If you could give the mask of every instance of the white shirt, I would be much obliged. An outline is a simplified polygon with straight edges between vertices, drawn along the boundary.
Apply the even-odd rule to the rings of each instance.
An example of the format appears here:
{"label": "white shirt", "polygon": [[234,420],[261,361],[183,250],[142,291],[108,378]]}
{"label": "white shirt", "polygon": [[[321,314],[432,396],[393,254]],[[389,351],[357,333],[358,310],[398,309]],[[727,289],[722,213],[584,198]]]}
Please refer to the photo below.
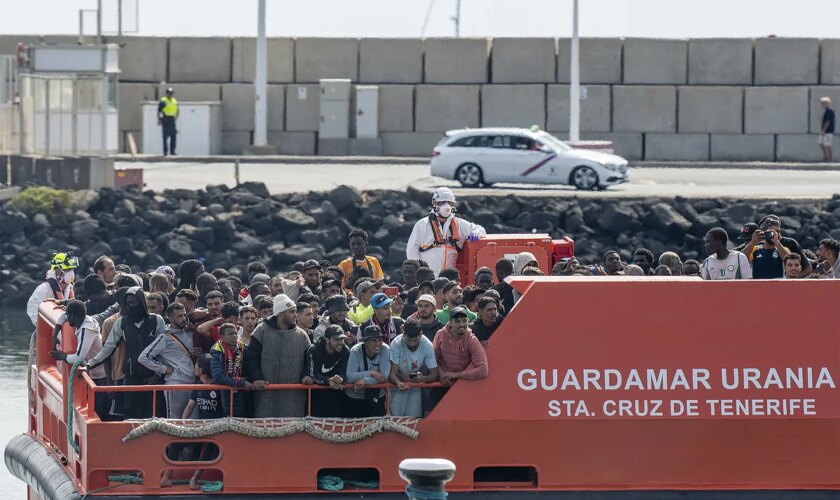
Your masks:
{"label": "white shirt", "polygon": [[724,259],[719,259],[714,255],[707,257],[703,262],[701,268],[701,274],[704,280],[723,280],[746,279],[752,279],[752,271],[747,257],[742,253],[734,250],[730,250],[728,256]]}
{"label": "white shirt", "polygon": [[[407,244],[406,253],[408,259],[422,260],[428,263],[430,268],[434,271],[436,276],[444,269],[455,268],[458,253],[458,249],[450,245],[441,245],[421,252],[419,248],[431,245],[435,242],[434,231],[428,216],[416,222]],[[486,230],[481,226],[457,217],[450,216],[442,226],[443,234],[448,236],[451,223],[457,224],[459,238],[457,244],[460,249],[469,235],[474,232],[482,238],[486,236]]]}

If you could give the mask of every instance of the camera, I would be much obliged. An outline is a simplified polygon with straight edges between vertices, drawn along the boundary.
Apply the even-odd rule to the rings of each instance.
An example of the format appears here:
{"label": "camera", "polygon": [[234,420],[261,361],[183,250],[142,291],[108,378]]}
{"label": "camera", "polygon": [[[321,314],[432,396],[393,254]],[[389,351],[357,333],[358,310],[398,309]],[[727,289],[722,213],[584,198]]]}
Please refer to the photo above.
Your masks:
{"label": "camera", "polygon": [[412,380],[417,380],[421,379],[423,375],[422,374],[421,372],[411,372],[413,373],[409,373],[409,379]]}
{"label": "camera", "polygon": [[772,230],[768,230],[764,232],[765,240],[769,243],[773,243],[775,238],[775,234]]}

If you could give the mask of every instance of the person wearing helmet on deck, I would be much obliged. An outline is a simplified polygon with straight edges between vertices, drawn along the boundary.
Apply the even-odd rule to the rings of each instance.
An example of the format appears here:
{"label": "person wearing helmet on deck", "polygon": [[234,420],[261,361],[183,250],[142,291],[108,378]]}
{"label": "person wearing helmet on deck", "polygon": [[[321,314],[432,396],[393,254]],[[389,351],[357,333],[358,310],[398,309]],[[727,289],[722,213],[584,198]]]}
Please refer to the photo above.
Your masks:
{"label": "person wearing helmet on deck", "polygon": [[57,300],[70,300],[74,298],[73,283],[75,279],[75,271],[78,267],[78,258],[71,252],[54,254],[45,277],[45,281],[36,288],[28,300],[26,311],[33,324],[37,326],[37,320],[38,308],[43,301],[51,298]]}
{"label": "person wearing helmet on deck", "polygon": [[466,241],[476,241],[486,236],[486,230],[481,226],[455,216],[456,199],[452,191],[448,188],[443,187],[437,189],[432,198],[432,209],[428,217],[424,217],[416,223],[410,236],[407,245],[406,254],[408,259],[419,260],[424,260],[437,276],[443,269],[454,268],[456,263],[457,255]]}

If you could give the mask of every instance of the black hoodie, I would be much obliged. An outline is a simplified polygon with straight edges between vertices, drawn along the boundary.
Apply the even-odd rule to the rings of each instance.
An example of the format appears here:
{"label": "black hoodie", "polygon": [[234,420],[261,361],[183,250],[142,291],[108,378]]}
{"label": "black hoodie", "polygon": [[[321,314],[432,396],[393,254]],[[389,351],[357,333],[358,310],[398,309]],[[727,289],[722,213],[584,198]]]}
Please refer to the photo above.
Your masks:
{"label": "black hoodie", "polygon": [[345,347],[338,353],[330,355],[327,351],[327,339],[323,336],[307,350],[304,368],[301,378],[308,376],[313,378],[316,384],[323,385],[329,385],[329,379],[338,374],[342,379],[346,380],[346,374],[347,364],[349,357],[349,349]]}

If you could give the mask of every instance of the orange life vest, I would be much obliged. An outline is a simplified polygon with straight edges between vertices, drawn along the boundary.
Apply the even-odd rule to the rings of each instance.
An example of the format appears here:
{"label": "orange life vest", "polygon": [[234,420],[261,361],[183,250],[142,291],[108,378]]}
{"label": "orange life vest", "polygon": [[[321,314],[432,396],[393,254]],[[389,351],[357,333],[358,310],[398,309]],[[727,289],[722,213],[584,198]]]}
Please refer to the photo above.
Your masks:
{"label": "orange life vest", "polygon": [[441,246],[451,245],[458,251],[462,250],[458,245],[460,238],[457,220],[453,217],[450,223],[448,236],[444,236],[443,231],[443,227],[438,218],[435,214],[430,214],[429,217],[430,224],[434,234],[434,241],[429,245],[421,246],[419,251],[423,252],[436,247]]}

